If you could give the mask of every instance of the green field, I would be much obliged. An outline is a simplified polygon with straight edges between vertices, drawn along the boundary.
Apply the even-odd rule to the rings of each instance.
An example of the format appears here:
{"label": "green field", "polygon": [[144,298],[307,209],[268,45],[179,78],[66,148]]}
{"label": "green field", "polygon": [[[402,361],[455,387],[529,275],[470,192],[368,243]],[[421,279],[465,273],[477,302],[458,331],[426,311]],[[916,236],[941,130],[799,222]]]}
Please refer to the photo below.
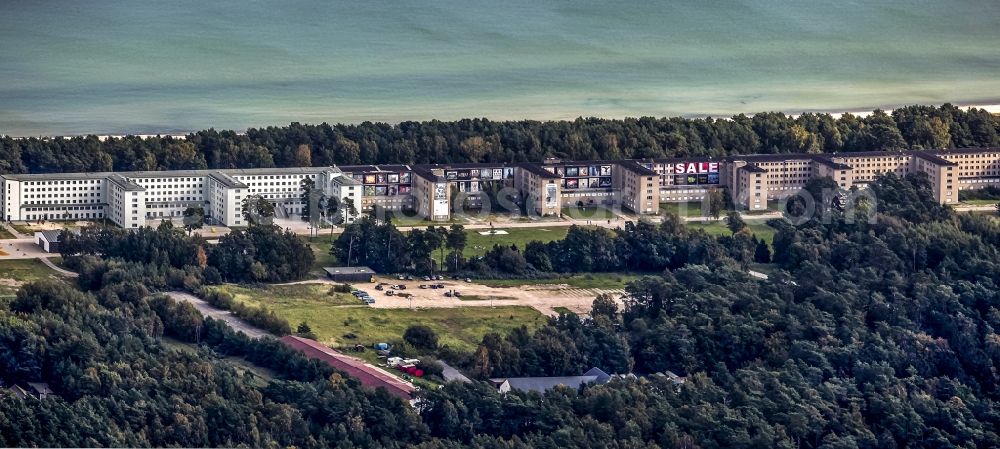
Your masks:
{"label": "green field", "polygon": [[[311,247],[314,253],[315,259],[313,266],[314,269],[322,269],[323,267],[334,266],[338,265],[336,258],[328,253],[332,245],[329,234],[323,236],[315,237],[308,239]],[[333,237],[336,239],[337,235]]]}
{"label": "green field", "polygon": [[994,219],[994,221],[1000,220],[1000,217],[995,210],[970,210],[968,211],[962,211],[956,212],[963,214],[985,216],[990,217]]}
{"label": "green field", "polygon": [[968,200],[961,200],[959,205],[969,205],[976,206],[993,205],[997,204],[1000,200],[992,199],[970,199]]}
{"label": "green field", "polygon": [[16,237],[11,233],[4,227],[0,227],[0,239],[12,239]]}
{"label": "green field", "polygon": [[[702,202],[697,202],[673,203],[660,203],[660,215],[670,212],[681,217],[695,217],[710,216],[707,209],[702,210]],[[766,210],[744,210],[740,212],[745,215],[760,215],[774,212],[778,209],[774,209],[769,206]],[[720,212],[720,218],[725,216],[731,210],[725,209]]]}
{"label": "green field", "polygon": [[[728,236],[732,234],[726,225],[724,220],[719,220],[706,223],[704,222],[689,222],[684,225],[689,229],[694,230],[699,229],[704,230],[707,234],[715,236]],[[763,239],[769,243],[773,242],[773,240],[776,230],[765,223],[761,221],[753,221],[747,220],[747,226],[752,234],[755,234],[758,238]]]}
{"label": "green field", "polygon": [[779,268],[776,264],[770,263],[765,264],[761,263],[750,263],[750,269],[764,274],[766,275],[770,275],[776,272]]}
{"label": "green field", "polygon": [[569,228],[565,226],[551,226],[540,228],[495,228],[507,232],[507,234],[493,235],[484,235],[478,234],[489,230],[478,229],[474,230],[466,230],[467,236],[467,243],[463,253],[464,257],[480,256],[493,247],[494,244],[507,245],[514,244],[523,249],[526,244],[534,239],[544,243],[565,238]]}
{"label": "green field", "polygon": [[[328,301],[324,291],[319,291],[316,296],[303,295],[303,290],[281,296],[271,295],[273,286],[262,290],[228,286],[222,288],[234,294],[237,300],[250,305],[263,305],[290,322],[293,328],[303,321],[307,322],[320,341],[333,346],[347,346],[359,343],[371,348],[372,343],[398,341],[407,327],[418,324],[425,325],[436,331],[441,344],[468,351],[473,350],[487,332],[497,331],[502,333],[522,325],[534,329],[546,323],[546,318],[534,309],[527,307],[482,307],[415,309],[379,309],[366,306],[346,306],[336,301]],[[359,301],[347,295],[353,304]],[[355,338],[346,338],[346,334],[353,334]]]}
{"label": "green field", "polygon": [[588,206],[584,207],[566,207],[562,208],[562,213],[570,218],[578,220],[607,220],[617,218],[617,215],[612,211],[604,207],[598,206]]}
{"label": "green field", "polygon": [[[482,235],[478,233],[489,231],[482,229],[466,229],[467,241],[463,254],[466,258],[485,254],[494,244],[507,245],[515,244],[522,249],[529,241],[536,240],[547,242],[564,238],[569,230],[568,226],[551,226],[540,228],[495,228],[507,232],[507,234],[491,235]],[[308,239],[315,256],[314,268],[318,269],[327,266],[338,266],[336,259],[328,253],[331,245],[328,235]],[[439,253],[435,252],[435,261]]]}
{"label": "green field", "polygon": [[707,209],[703,214],[702,209],[702,202],[687,202],[685,203],[671,202],[669,203],[661,203],[659,207],[661,215],[669,212],[681,217],[696,217],[708,215]]}
{"label": "green field", "polygon": [[8,260],[0,261],[0,296],[10,296],[15,294],[20,285],[30,282],[43,279],[61,279],[55,272],[41,262],[36,259],[20,259],[18,260]]}
{"label": "green field", "polygon": [[[238,371],[242,373],[248,372],[253,375],[255,384],[260,387],[264,387],[275,377],[275,373],[270,369],[258,366],[241,357],[232,356],[228,356],[217,359],[222,363],[229,363]],[[181,341],[164,335],[159,341],[166,347],[178,351],[201,356],[210,356],[215,354],[193,344]]]}
{"label": "green field", "polygon": [[336,306],[359,305],[364,303],[349,293],[334,293],[332,284],[309,283],[308,284],[270,285],[252,288],[234,285],[228,285],[218,288],[233,295],[236,300],[246,302],[266,302],[269,308],[274,307],[300,306],[321,307]]}
{"label": "green field", "polygon": [[[518,287],[526,285],[554,285],[565,284],[576,288],[591,289],[595,288],[604,289],[623,289],[628,283],[640,278],[643,274],[627,273],[589,273],[555,278],[541,279],[508,279],[486,280],[473,280],[477,283],[493,287]],[[654,272],[646,275],[656,275]]]}
{"label": "green field", "polygon": [[449,226],[452,224],[464,224],[466,221],[460,218],[454,217],[450,220],[446,222],[437,222],[431,221],[419,215],[415,212],[405,212],[394,211],[388,212],[393,224],[398,227],[416,227],[439,226]]}

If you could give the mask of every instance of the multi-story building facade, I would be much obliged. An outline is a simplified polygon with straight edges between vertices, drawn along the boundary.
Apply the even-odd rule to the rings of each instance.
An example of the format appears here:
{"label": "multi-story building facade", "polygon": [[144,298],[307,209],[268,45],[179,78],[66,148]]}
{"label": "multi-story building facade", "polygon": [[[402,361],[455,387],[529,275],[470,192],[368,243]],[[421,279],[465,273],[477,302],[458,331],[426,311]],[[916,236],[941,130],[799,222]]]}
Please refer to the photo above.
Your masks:
{"label": "multi-story building facade", "polygon": [[925,151],[812,154],[752,155],[711,158],[592,161],[547,160],[541,163],[426,164],[422,165],[364,165],[360,166],[85,173],[0,175],[0,219],[9,220],[108,219],[124,227],[140,227],[146,220],[180,217],[189,206],[202,206],[211,222],[229,226],[243,226],[242,201],[256,194],[274,203],[282,216],[302,213],[303,180],[309,179],[326,198],[350,199],[359,213],[377,206],[390,210],[408,210],[433,221],[448,221],[456,209],[482,207],[486,197],[505,191],[502,201],[512,201],[531,214],[559,215],[564,207],[585,206],[620,207],[639,214],[657,214],[661,203],[703,201],[712,189],[728,188],[736,206],[757,211],[799,192],[811,178],[830,177],[843,189],[866,186],[879,174],[891,172],[901,176],[922,171],[932,182],[934,198],[943,204],[958,202],[958,191],[1000,185],[1000,148]]}
{"label": "multi-story building facade", "polygon": [[226,170],[200,170],[43,174],[16,174],[0,175],[2,218],[6,220],[19,220],[108,219],[120,226],[129,228],[142,226],[148,219],[179,218],[188,207],[201,205],[212,222],[232,226],[243,226],[242,200],[251,195],[260,195],[289,213],[301,213],[301,182],[308,177],[317,183],[329,183],[330,178],[338,174],[334,168],[299,168]]}

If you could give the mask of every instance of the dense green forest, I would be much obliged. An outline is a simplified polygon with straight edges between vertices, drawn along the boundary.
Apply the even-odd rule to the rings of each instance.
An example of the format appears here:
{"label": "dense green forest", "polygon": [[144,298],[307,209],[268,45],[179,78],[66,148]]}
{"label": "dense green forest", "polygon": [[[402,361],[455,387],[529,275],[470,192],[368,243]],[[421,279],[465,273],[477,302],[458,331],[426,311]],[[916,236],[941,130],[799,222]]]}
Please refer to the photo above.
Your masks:
{"label": "dense green forest", "polygon": [[542,278],[567,273],[608,272],[658,272],[691,264],[732,263],[745,267],[752,262],[770,262],[768,244],[754,236],[742,221],[731,226],[732,235],[719,238],[709,235],[703,230],[688,231],[677,216],[667,215],[663,223],[656,225],[648,221],[626,222],[622,228],[610,229],[571,225],[564,239],[549,242],[531,241],[523,247],[496,244],[480,257],[466,258],[462,256],[465,245],[465,229],[460,225],[453,225],[449,228],[432,226],[403,233],[390,220],[378,222],[366,215],[346,227],[331,246],[330,254],[349,265],[357,264],[367,266],[382,274],[409,271],[422,275],[441,269],[460,275],[487,278]]}
{"label": "dense green forest", "polygon": [[964,110],[949,104],[937,106],[909,106],[887,113],[880,111],[865,117],[808,113],[793,117],[780,113],[761,113],[722,119],[653,118],[649,117],[614,120],[590,118],[571,121],[518,121],[496,122],[480,118],[455,121],[403,122],[397,125],[367,122],[355,125],[293,125],[248,130],[244,135],[229,131],[204,130],[189,135],[186,139],[125,137],[102,141],[94,136],[63,139],[24,139],[0,138],[0,173],[106,171],[311,166],[387,163],[431,163],[539,161],[549,156],[573,159],[606,159],[705,156],[758,153],[867,151],[1000,146],[1000,119],[981,109]]}
{"label": "dense green forest", "polygon": [[[81,229],[79,233],[64,231],[61,235],[60,253],[72,268],[86,274],[82,279],[93,279],[93,283],[81,283],[87,288],[94,289],[99,288],[111,267],[105,261],[101,261],[105,266],[99,269],[82,264],[96,260],[76,257],[83,255],[100,255],[105,259],[134,265],[123,267],[122,272],[132,269],[156,286],[184,287],[190,289],[204,283],[217,284],[223,281],[234,282],[284,282],[301,278],[311,269],[314,258],[311,248],[296,235],[273,225],[259,225],[233,231],[220,238],[217,245],[210,245],[200,235],[188,236],[168,221],[162,221],[157,228],[144,227],[132,230],[109,226],[91,226]],[[154,266],[160,270],[152,275],[142,270],[142,266]],[[126,276],[116,273],[115,278]]]}
{"label": "dense green forest", "polygon": [[925,178],[885,176],[872,186],[882,201],[875,221],[850,222],[839,217],[826,224],[813,220],[799,227],[778,223],[774,259],[781,268],[766,281],[753,280],[729,264],[686,265],[630,284],[624,310],[605,298],[597,299],[590,321],[566,314],[533,334],[518,330],[508,335],[487,334],[475,355],[466,362],[476,376],[575,375],[595,365],[610,372],[654,373],[669,370],[688,376],[681,388],[658,376],[547,395],[539,405],[526,398],[503,398],[481,385],[451,385],[430,394],[423,416],[435,435],[476,444],[482,434],[507,437],[533,435],[552,447],[645,446],[694,448],[753,447],[823,448],[994,447],[1000,440],[1000,409],[997,404],[1000,357],[1000,299],[996,285],[1000,279],[1000,225],[992,216],[957,214],[933,201]]}

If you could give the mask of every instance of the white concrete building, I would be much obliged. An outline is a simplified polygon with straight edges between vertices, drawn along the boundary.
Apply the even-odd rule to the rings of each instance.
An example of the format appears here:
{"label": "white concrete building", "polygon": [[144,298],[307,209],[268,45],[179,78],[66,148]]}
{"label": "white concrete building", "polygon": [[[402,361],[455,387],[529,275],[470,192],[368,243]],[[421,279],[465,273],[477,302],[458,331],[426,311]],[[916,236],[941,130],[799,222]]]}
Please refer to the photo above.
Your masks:
{"label": "white concrete building", "polygon": [[125,228],[141,227],[147,219],[180,218],[187,207],[200,206],[204,208],[208,222],[231,226],[243,226],[242,201],[250,195],[260,195],[273,203],[282,215],[301,213],[302,180],[311,178],[327,197],[331,196],[329,178],[342,176],[338,169],[330,167],[294,168],[120,172],[40,174],[14,174],[0,175],[0,218],[7,220],[37,221],[42,220],[107,219]]}
{"label": "white concrete building", "polygon": [[718,159],[710,157],[595,161],[563,161],[551,159],[541,163],[479,163],[240,169],[0,175],[0,219],[25,221],[44,220],[108,219],[125,228],[141,227],[147,219],[178,218],[188,206],[203,206],[208,223],[243,227],[242,202],[250,195],[259,195],[273,203],[279,218],[304,212],[302,181],[309,178],[327,199],[351,198],[360,214],[376,206],[393,211],[415,210],[418,215],[433,221],[449,221],[455,202],[463,201],[469,209],[481,205],[484,196],[502,189],[514,189],[517,203],[542,215],[561,215],[562,209],[580,205],[619,206],[639,214],[658,214],[660,203],[703,201],[713,189],[727,188],[736,205],[753,210],[767,209],[770,201],[781,200],[800,191],[810,179],[828,176],[842,188],[863,187],[881,173],[926,173],[931,182],[934,198],[942,204],[957,203],[960,190],[1000,186],[1000,147],[924,151],[741,155]]}
{"label": "white concrete building", "polygon": [[343,219],[345,223],[350,223],[356,220],[362,209],[362,199],[363,183],[344,173],[337,173],[332,175],[326,180],[325,187],[329,198],[336,198],[342,205],[345,199],[350,199],[353,203],[357,214],[353,215],[348,214],[346,207],[342,208]]}

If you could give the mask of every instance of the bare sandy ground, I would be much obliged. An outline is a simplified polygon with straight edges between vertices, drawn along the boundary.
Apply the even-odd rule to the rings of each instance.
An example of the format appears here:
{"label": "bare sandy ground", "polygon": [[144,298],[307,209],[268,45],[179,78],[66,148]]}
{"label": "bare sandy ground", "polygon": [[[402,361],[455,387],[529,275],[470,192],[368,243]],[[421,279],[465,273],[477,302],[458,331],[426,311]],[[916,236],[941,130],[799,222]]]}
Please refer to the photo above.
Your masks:
{"label": "bare sandy ground", "polygon": [[[396,295],[390,296],[385,293],[390,290],[376,291],[373,284],[357,284],[356,287],[368,292],[376,301],[370,307],[379,308],[444,308],[467,307],[522,306],[532,307],[544,314],[551,316],[557,315],[555,308],[563,307],[577,313],[589,313],[594,298],[602,293],[612,295],[621,305],[621,297],[624,292],[619,289],[587,289],[577,288],[563,284],[537,285],[528,285],[517,287],[494,287],[452,280],[432,281],[400,281],[394,278],[378,277],[377,282],[406,285],[406,290],[396,290]],[[420,289],[419,284],[443,283],[444,289]],[[445,296],[447,291],[459,291],[465,299]],[[399,297],[397,293],[408,293],[413,296],[407,298]]]}

